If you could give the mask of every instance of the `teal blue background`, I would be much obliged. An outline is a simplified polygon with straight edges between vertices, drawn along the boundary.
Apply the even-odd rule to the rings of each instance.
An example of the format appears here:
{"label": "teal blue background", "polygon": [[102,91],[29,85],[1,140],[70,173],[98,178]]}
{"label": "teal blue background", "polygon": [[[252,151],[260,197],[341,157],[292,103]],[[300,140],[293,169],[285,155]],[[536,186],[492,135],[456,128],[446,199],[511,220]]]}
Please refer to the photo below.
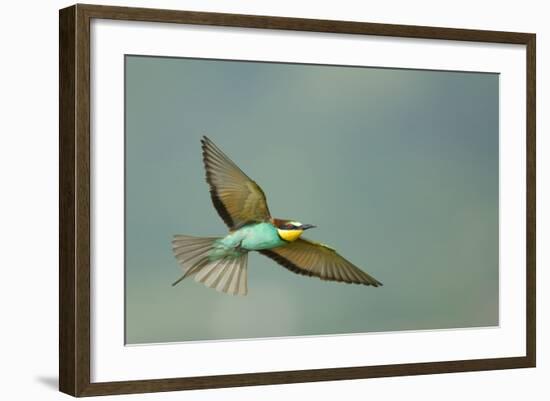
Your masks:
{"label": "teal blue background", "polygon": [[[497,74],[409,70],[126,56],[125,209],[126,343],[140,343],[473,327],[498,325],[498,113],[499,79]],[[182,274],[171,252],[172,235],[222,236],[228,231],[211,204],[202,164],[199,140],[205,133],[265,190],[272,215],[318,225],[307,237],[329,244],[384,284],[381,288],[342,284],[297,275],[256,253],[249,256],[249,294],[245,297],[227,296],[188,279],[173,288],[170,284]]]}

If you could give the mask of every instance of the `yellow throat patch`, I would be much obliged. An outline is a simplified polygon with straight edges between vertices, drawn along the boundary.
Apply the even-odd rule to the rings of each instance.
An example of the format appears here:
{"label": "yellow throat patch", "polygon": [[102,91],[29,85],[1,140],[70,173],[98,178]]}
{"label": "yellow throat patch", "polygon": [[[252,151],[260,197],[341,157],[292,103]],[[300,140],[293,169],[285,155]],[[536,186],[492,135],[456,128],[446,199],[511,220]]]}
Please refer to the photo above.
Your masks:
{"label": "yellow throat patch", "polygon": [[278,229],[278,233],[281,238],[286,241],[291,242],[295,241],[296,240],[300,237],[303,232],[304,231],[300,229],[292,230],[286,230]]}

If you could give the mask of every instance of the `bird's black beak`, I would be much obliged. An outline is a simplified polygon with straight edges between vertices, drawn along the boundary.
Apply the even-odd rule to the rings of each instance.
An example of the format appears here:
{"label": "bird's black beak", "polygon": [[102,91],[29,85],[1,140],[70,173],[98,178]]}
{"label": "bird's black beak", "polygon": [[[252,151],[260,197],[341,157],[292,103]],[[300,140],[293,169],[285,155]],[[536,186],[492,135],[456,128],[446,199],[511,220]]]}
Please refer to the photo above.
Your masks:
{"label": "bird's black beak", "polygon": [[316,226],[311,224],[304,224],[300,227],[302,230],[306,230],[312,228],[316,228]]}

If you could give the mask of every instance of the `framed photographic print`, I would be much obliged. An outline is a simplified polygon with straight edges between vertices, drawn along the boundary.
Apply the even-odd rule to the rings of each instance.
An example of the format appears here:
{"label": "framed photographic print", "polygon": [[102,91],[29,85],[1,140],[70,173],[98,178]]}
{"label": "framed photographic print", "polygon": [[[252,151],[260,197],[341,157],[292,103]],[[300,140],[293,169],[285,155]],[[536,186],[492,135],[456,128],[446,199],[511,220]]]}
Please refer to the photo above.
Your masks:
{"label": "framed photographic print", "polygon": [[88,5],[75,5],[60,10],[60,390],[74,396],[85,396],[531,367],[535,366],[535,34]]}

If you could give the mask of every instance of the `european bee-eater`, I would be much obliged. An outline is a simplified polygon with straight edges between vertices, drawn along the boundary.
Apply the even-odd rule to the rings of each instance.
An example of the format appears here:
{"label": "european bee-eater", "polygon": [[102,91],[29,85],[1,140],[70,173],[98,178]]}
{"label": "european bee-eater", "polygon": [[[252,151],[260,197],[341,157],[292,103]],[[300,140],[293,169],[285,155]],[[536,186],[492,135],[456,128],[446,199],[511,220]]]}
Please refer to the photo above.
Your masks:
{"label": "european bee-eater", "polygon": [[370,285],[377,287],[382,284],[341,256],[332,247],[300,237],[303,232],[315,226],[292,220],[272,218],[268,208],[264,191],[232,161],[205,135],[201,140],[203,160],[212,201],[218,213],[229,228],[229,234],[224,237],[195,237],[184,235],[175,235],[172,242],[173,253],[184,271],[184,275],[172,284],[175,285],[188,276],[194,276],[195,281],[200,282],[211,288],[233,295],[247,295],[247,259],[249,251],[258,251],[293,272],[308,276],[314,276],[324,280]]}

